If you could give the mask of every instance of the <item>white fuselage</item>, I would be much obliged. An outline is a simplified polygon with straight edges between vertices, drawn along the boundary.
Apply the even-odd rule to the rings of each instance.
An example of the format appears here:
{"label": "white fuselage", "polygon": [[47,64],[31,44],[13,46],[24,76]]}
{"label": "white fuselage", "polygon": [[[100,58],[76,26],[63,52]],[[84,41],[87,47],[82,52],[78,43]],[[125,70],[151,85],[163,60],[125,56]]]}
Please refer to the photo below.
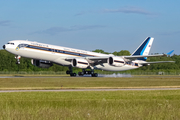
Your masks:
{"label": "white fuselage", "polygon": [[[67,61],[66,58],[71,57],[71,58],[84,57],[95,57],[114,56],[112,55],[103,54],[87,51],[71,48],[53,45],[52,45],[41,43],[31,41],[21,40],[15,40],[13,41],[9,41],[9,43],[5,45],[5,50],[6,50],[11,53],[16,55],[28,58],[43,60],[49,61],[62,65],[67,66],[71,66],[71,61]],[[130,61],[130,62],[121,67],[112,66],[107,63],[104,63],[100,65],[92,66],[94,69],[98,69],[110,71],[122,71],[126,70],[135,69],[141,67],[140,65],[137,65],[139,61]],[[136,65],[134,64],[137,63]]]}

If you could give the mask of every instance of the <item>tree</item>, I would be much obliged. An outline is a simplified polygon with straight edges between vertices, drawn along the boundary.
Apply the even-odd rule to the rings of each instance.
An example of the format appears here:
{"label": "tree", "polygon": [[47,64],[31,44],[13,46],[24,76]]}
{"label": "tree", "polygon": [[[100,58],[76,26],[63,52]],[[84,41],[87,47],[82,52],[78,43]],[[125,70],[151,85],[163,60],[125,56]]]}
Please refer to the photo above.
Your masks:
{"label": "tree", "polygon": [[91,52],[94,52],[106,54],[110,54],[112,53],[104,52],[104,50],[98,49],[95,50]]}
{"label": "tree", "polygon": [[127,50],[122,50],[118,52],[115,51],[115,52],[112,53],[116,56],[127,56],[131,55],[129,51]]}
{"label": "tree", "polygon": [[[45,68],[39,68],[31,64],[31,59],[27,58],[23,58],[23,57],[20,59],[21,63],[22,64],[18,65],[16,64],[16,60],[14,57],[14,55],[4,50],[0,50],[0,71],[53,71],[57,72],[58,71],[64,71],[68,70],[68,67],[62,66],[55,64],[51,67],[47,69]],[[168,63],[152,64],[149,66],[145,66],[135,70],[138,71],[160,71],[158,70],[167,71],[178,71],[180,68],[180,55],[175,55],[174,53],[174,55],[170,57],[171,56],[165,57],[149,57],[147,60],[148,62],[153,61],[175,61],[175,63]],[[130,55],[130,52],[126,50],[122,50],[118,52],[113,52],[113,53],[115,56],[121,56]],[[112,53],[106,52],[105,51],[100,49],[97,49],[92,52],[96,52],[106,54],[112,54]],[[72,68],[75,70],[81,71],[77,68]]]}

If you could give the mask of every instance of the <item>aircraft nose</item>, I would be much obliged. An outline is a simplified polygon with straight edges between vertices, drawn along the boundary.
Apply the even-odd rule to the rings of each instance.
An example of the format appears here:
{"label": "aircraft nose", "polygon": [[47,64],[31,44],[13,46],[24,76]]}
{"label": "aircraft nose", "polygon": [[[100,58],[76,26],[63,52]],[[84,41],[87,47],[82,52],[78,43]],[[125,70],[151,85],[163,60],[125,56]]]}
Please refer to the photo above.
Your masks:
{"label": "aircraft nose", "polygon": [[7,48],[5,47],[7,46],[3,45],[3,49]]}

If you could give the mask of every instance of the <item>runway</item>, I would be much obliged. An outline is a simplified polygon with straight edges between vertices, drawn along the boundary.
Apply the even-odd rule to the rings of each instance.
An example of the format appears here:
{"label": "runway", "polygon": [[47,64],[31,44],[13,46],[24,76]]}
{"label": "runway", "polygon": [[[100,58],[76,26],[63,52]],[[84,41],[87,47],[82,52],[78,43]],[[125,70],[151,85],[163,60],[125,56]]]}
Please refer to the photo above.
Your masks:
{"label": "runway", "polygon": [[[43,90],[41,90],[45,88],[39,89],[40,88],[24,89],[19,89],[15,87],[13,88],[15,89],[6,89],[10,87],[8,87],[0,90],[0,93],[15,92],[70,92],[87,91],[142,91],[159,90],[180,90],[180,87],[175,84],[173,86],[161,85],[158,87],[159,86],[154,86],[154,89],[152,85],[146,88],[146,87],[128,87],[114,87],[113,89],[113,86],[108,88],[91,88],[85,87],[81,88],[76,88],[72,89],[72,87],[70,88],[53,88],[53,86],[50,88]],[[65,76],[0,76],[0,79],[7,78],[40,78],[38,79],[43,78],[71,78],[73,77]],[[160,78],[177,78],[179,82],[179,80],[180,76],[131,76],[134,78],[138,78],[136,77],[143,78],[143,79],[146,78],[152,77],[149,79]],[[83,77],[79,77],[77,78],[81,78]],[[86,77],[85,75],[84,79]],[[108,75],[107,79],[109,77]],[[24,88],[23,85],[22,88]],[[23,82],[25,81],[20,81]],[[3,81],[2,83],[4,84]],[[55,82],[57,82],[56,80]],[[33,84],[32,86],[34,86]],[[133,80],[132,81],[133,83]]]}
{"label": "runway", "polygon": [[143,91],[158,90],[180,90],[180,88],[127,88],[129,89],[125,88],[121,88],[123,89],[67,89],[53,90],[0,90],[0,93],[16,92],[71,92],[86,91]]}
{"label": "runway", "polygon": [[[134,77],[145,78],[149,77],[164,78],[172,78],[172,77],[176,78],[180,78],[180,75],[174,75],[168,76],[164,76],[158,75],[160,76],[156,75],[152,75],[148,76],[150,75],[145,76],[147,75],[139,76],[134,76],[129,74],[123,75],[125,74],[120,74],[114,75],[116,74],[106,75],[101,74],[97,77],[102,78],[102,77],[111,78],[121,78]],[[0,78],[67,78],[67,77],[71,78],[73,77],[67,76],[0,76]],[[90,75],[86,75],[82,76],[75,76],[80,78],[84,77],[84,78],[88,77],[92,78],[91,77]]]}

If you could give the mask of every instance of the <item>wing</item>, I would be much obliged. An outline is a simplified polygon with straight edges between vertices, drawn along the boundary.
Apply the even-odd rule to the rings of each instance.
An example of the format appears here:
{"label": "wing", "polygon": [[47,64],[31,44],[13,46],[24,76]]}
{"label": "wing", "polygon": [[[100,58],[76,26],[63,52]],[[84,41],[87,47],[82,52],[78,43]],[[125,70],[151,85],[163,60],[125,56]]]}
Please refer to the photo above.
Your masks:
{"label": "wing", "polygon": [[[124,59],[125,61],[129,61],[130,59],[130,61],[135,60],[138,58],[150,57],[154,57],[167,56],[166,54],[160,54],[156,55],[143,55],[129,56],[110,56],[98,57],[86,57],[87,60],[92,61],[94,62],[91,62],[95,64],[95,65],[103,63],[108,63],[108,61],[109,57],[120,57]],[[173,61],[159,61],[155,62],[148,62],[142,63],[142,65],[149,64],[162,63],[175,62]]]}
{"label": "wing", "polygon": [[176,61],[157,61],[155,62],[148,62],[140,63],[138,64],[145,65],[153,64],[160,63],[174,63]]}
{"label": "wing", "polygon": [[96,57],[84,57],[87,59],[93,61],[100,61],[104,63],[107,63],[107,61],[109,58],[110,57],[118,57],[128,60],[126,59],[131,60],[136,60],[138,58],[151,57],[164,56],[168,56],[165,54],[160,54],[156,55],[142,55],[128,56],[115,56],[109,55],[111,56]]}
{"label": "wing", "polygon": [[141,55],[127,56],[121,56],[124,57],[125,59],[136,60],[138,58],[150,57],[154,57],[167,56],[167,54],[159,54],[155,55]]}
{"label": "wing", "polygon": [[[91,64],[96,65],[104,63],[108,63],[109,56],[110,57],[118,57],[122,58],[126,61],[127,61],[131,60],[129,61],[136,60],[137,58],[152,57],[157,57],[170,55],[168,54],[173,52],[172,51],[166,54],[149,55],[141,55],[125,56],[115,56],[111,55],[96,57],[69,57],[64,60],[71,61],[73,59],[79,58],[81,59],[85,59]],[[162,63],[175,62],[173,61],[159,61],[155,62],[143,62],[139,64],[145,65],[158,63]]]}
{"label": "wing", "polygon": [[71,61],[73,59],[77,59],[75,58],[81,59],[85,59],[91,64],[96,65],[104,63],[107,63],[107,61],[110,56],[103,56],[99,57],[69,57],[64,60]]}

